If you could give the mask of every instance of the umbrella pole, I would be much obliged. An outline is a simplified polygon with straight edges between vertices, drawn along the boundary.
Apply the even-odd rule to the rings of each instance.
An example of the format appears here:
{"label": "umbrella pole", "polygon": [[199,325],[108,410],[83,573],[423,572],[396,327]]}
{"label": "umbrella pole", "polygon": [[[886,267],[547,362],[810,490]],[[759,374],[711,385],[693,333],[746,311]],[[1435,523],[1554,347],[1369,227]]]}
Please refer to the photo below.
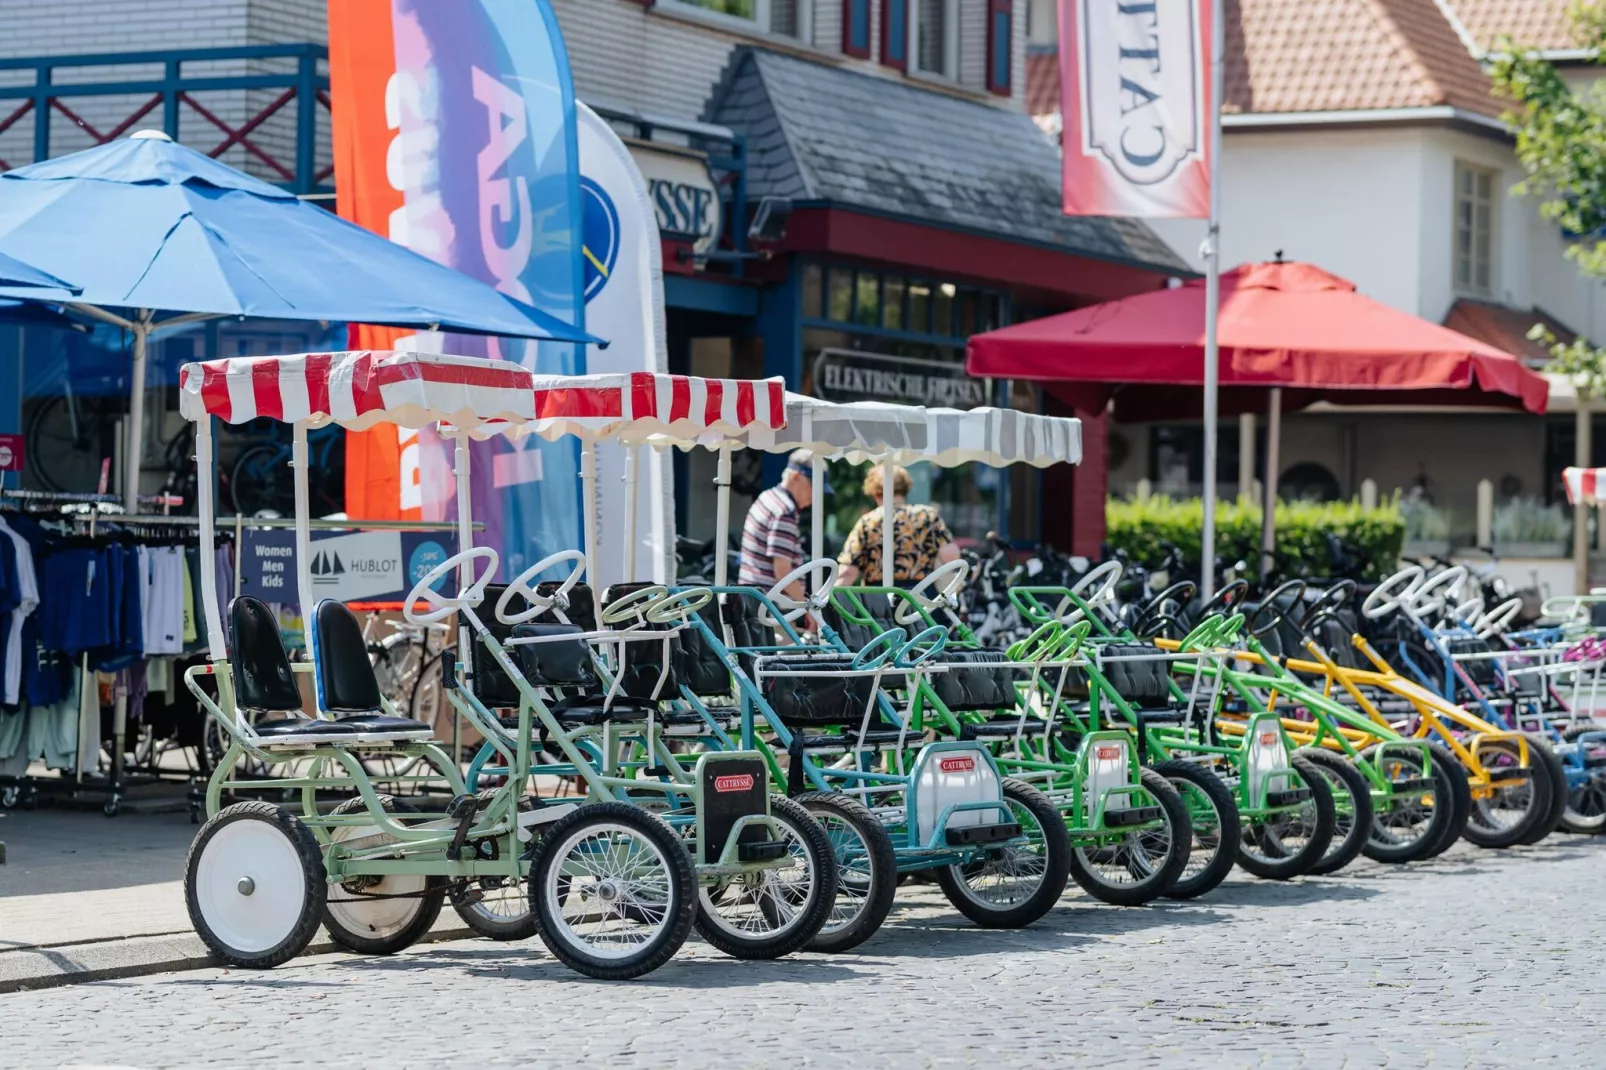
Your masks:
{"label": "umbrella pole", "polygon": [[716,588],[726,586],[728,577],[727,559],[728,555],[731,481],[731,449],[729,445],[723,445],[719,448],[715,482],[717,490],[714,578]]}
{"label": "umbrella pole", "polygon": [[1203,473],[1200,596],[1208,600],[1214,593],[1215,572],[1217,423],[1219,372],[1218,326],[1220,290],[1220,162],[1222,143],[1220,112],[1224,91],[1224,2],[1211,0],[1210,102],[1209,167],[1209,222],[1205,245],[1206,265],[1206,332],[1204,358],[1204,469]]}
{"label": "umbrella pole", "polygon": [[153,313],[149,310],[140,310],[131,325],[133,335],[130,408],[125,467],[125,512],[130,515],[138,513],[138,505],[144,423],[143,405],[145,400],[148,341],[152,327]]}
{"label": "umbrella pole", "polygon": [[1269,390],[1266,457],[1266,474],[1262,507],[1261,552],[1260,580],[1264,587],[1273,566],[1275,541],[1275,510],[1278,494],[1278,475],[1280,463],[1281,388],[1275,387]]}

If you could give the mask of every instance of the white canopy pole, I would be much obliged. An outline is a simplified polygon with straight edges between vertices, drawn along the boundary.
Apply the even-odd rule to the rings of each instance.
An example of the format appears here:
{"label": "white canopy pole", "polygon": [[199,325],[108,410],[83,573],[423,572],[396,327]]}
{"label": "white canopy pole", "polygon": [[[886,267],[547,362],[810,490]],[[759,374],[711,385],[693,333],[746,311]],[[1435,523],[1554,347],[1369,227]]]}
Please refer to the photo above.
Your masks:
{"label": "white canopy pole", "polygon": [[811,444],[811,491],[812,499],[810,560],[820,560],[824,555],[824,523],[825,503],[823,490],[825,469],[825,462],[819,450],[813,447],[813,411],[805,409],[803,415],[803,440]]}
{"label": "white canopy pole", "polygon": [[297,581],[297,593],[302,616],[304,640],[309,657],[315,656],[312,624],[315,607],[312,583],[312,560],[310,546],[310,504],[308,464],[307,426],[305,421],[296,421],[293,426],[292,459],[295,518],[295,538]]}
{"label": "white canopy pole", "polygon": [[597,561],[596,531],[597,503],[597,477],[596,442],[588,437],[581,440],[581,460],[583,547],[586,560],[586,579],[592,590],[596,618],[600,623],[602,606],[602,592],[596,567]]}
{"label": "white canopy pole", "polygon": [[1200,595],[1207,600],[1214,592],[1215,572],[1217,419],[1219,374],[1218,331],[1220,291],[1220,159],[1222,150],[1221,113],[1224,92],[1225,6],[1220,0],[1211,0],[1212,32],[1210,59],[1209,210],[1208,231],[1204,249],[1206,261],[1206,333],[1204,359],[1204,462],[1202,495],[1201,572]]}
{"label": "white canopy pole", "polygon": [[132,357],[130,411],[125,463],[125,512],[130,515],[137,514],[144,428],[144,415],[143,410],[146,388],[148,341],[152,329],[153,313],[149,310],[140,310],[132,324]]}
{"label": "white canopy pole", "polygon": [[200,574],[209,659],[214,662],[226,660],[227,652],[221,617],[214,562],[215,552],[215,509],[213,501],[213,448],[210,416],[204,415],[196,422],[195,439],[197,474],[197,505],[201,562]]}
{"label": "white canopy pole", "polygon": [[895,503],[894,464],[890,455],[882,461],[883,475],[882,506],[883,510],[882,535],[883,550],[882,559],[882,586],[890,588],[895,585],[895,560],[894,556],[895,534]]}
{"label": "white canopy pole", "polygon": [[625,457],[626,510],[625,514],[623,578],[626,583],[635,581],[637,550],[636,546],[637,514],[639,503],[639,456],[644,447],[625,445],[624,449]]}
{"label": "white canopy pole", "polygon": [[[472,508],[469,435],[464,431],[458,431],[456,438],[454,453],[454,475],[457,509],[458,531],[458,552],[464,552],[473,547]],[[463,616],[458,614],[457,650],[460,656],[460,668],[465,682],[470,689],[474,687],[473,658],[465,655],[472,650],[475,639],[471,627]],[[459,567],[458,588],[460,592],[472,583],[474,564],[467,563]],[[454,708],[453,754],[460,754],[460,715]]]}
{"label": "white canopy pole", "polygon": [[1278,496],[1278,476],[1280,464],[1281,388],[1274,387],[1269,390],[1266,460],[1266,477],[1264,483],[1260,576],[1263,586],[1270,573],[1274,559],[1275,537],[1275,508]]}
{"label": "white canopy pole", "polygon": [[716,588],[726,586],[728,578],[727,558],[728,554],[731,481],[731,448],[728,443],[720,446],[715,480],[717,491],[714,579]]}

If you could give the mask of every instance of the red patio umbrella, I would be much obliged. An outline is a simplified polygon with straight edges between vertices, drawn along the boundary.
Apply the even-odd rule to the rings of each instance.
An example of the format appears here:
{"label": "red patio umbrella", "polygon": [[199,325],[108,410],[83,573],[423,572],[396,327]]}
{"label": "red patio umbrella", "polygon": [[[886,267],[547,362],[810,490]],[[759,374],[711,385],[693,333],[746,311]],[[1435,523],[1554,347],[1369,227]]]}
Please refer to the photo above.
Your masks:
{"label": "red patio umbrella", "polygon": [[[1545,379],[1510,355],[1469,337],[1358,294],[1354,284],[1308,263],[1276,262],[1242,265],[1222,275],[1218,334],[1221,413],[1260,411],[1271,387],[1271,408],[1300,408],[1319,400],[1349,404],[1492,405],[1543,414],[1549,393]],[[968,343],[966,370],[972,376],[1039,381],[1058,398],[1084,410],[1101,411],[1113,397],[1117,419],[1139,420],[1194,418],[1201,412],[1199,389],[1204,379],[1205,291],[1203,279],[1179,287],[1143,294],[973,336]],[[1275,494],[1275,465],[1268,465],[1268,495]]]}

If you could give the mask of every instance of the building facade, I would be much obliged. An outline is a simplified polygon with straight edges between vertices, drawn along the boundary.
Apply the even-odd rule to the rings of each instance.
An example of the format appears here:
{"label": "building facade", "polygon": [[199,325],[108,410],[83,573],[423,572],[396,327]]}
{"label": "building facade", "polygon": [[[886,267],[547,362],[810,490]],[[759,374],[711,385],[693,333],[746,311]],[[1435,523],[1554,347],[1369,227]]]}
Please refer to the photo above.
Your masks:
{"label": "building facade", "polygon": [[[1150,229],[1132,220],[1068,220],[1060,214],[1058,149],[1027,114],[1025,69],[1034,5],[1024,0],[551,0],[569,51],[577,93],[624,135],[651,185],[664,249],[671,370],[706,375],[782,375],[792,388],[835,400],[873,399],[962,406],[1000,402],[1035,409],[1051,404],[1029,387],[968,379],[961,364],[968,335],[1010,322],[1161,286],[1187,267]],[[298,56],[261,53],[273,45],[321,54],[325,33],[321,0],[15,2],[6,4],[0,94],[9,86],[169,76],[177,63],[239,76],[298,69]],[[142,103],[141,91],[63,98],[71,118],[36,88],[49,124],[43,143],[27,113],[0,129],[0,160],[8,166],[72,150],[178,112],[179,139],[310,196],[329,196],[328,152],[326,62],[317,57],[309,80],[296,86],[221,88],[184,95],[157,84],[153,109],[129,122]],[[1103,535],[1103,419],[1088,413],[1087,462],[1079,471],[916,473],[916,496],[938,501],[960,536],[979,537],[991,530],[1091,554]],[[60,424],[61,375],[37,374],[64,343],[38,326],[14,328],[10,345],[23,351],[23,387],[9,405],[14,423]],[[712,535],[712,461],[678,458],[677,509],[683,534]],[[153,374],[193,354],[251,352],[292,341],[283,327],[236,339],[227,327],[170,341]],[[160,482],[161,435],[172,425],[157,418],[146,480]],[[96,52],[118,52],[129,64],[89,66],[55,61]],[[768,479],[755,458],[737,477],[737,491],[756,492]],[[116,339],[99,339],[106,381],[114,393]],[[235,49],[197,57],[195,49]]]}

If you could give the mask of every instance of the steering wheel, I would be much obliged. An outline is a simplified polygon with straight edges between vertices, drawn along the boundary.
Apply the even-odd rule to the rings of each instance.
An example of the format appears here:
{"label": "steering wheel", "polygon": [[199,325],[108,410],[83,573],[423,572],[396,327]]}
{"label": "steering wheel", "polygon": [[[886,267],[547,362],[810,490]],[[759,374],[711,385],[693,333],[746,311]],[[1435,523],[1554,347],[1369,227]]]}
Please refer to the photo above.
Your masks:
{"label": "steering wheel", "polygon": [[895,657],[905,645],[908,638],[907,634],[901,628],[891,628],[879,634],[856,653],[850,664],[850,668],[855,671],[880,668]]}
{"label": "steering wheel", "polygon": [[1308,628],[1314,625],[1318,619],[1332,615],[1350,601],[1358,586],[1355,581],[1348,579],[1341,579],[1325,590],[1312,602],[1304,608],[1299,623],[1302,628]]}
{"label": "steering wheel", "polygon": [[1201,621],[1218,613],[1223,613],[1239,605],[1249,593],[1249,583],[1240,577],[1232,581],[1221,588],[1198,609],[1198,617]]}
{"label": "steering wheel", "polygon": [[1095,608],[1112,600],[1122,575],[1122,563],[1117,560],[1111,560],[1096,567],[1087,573],[1069,589],[1071,594],[1075,594],[1091,607]]}
{"label": "steering wheel", "polygon": [[[1222,616],[1213,615],[1206,618],[1185,635],[1179,644],[1179,653],[1203,648],[1208,645],[1217,645],[1219,637],[1226,622]],[[1237,613],[1234,618],[1241,621],[1242,615]]]}
{"label": "steering wheel", "polygon": [[647,621],[654,624],[677,624],[688,620],[711,602],[714,596],[712,590],[706,587],[695,587],[678,592],[649,606],[645,613]]}
{"label": "steering wheel", "polygon": [[667,587],[661,585],[653,585],[633,591],[603,609],[600,621],[606,625],[615,625],[633,620],[638,623],[645,622],[652,608],[668,597]]}
{"label": "steering wheel", "polygon": [[[822,610],[829,604],[831,592],[834,588],[839,567],[834,559],[820,558],[801,565],[777,580],[767,593],[767,600],[782,610],[781,620],[790,623],[796,620],[811,609]],[[824,577],[814,592],[801,602],[784,594],[785,590],[793,584],[815,574],[823,573]],[[767,626],[776,626],[778,622],[771,617],[766,606],[759,610],[758,619]]]}
{"label": "steering wheel", "polygon": [[1476,595],[1448,609],[1447,619],[1468,629],[1475,629],[1477,623],[1485,614],[1486,607],[1482,595]]}
{"label": "steering wheel", "polygon": [[1170,586],[1155,596],[1145,607],[1132,626],[1133,634],[1145,638],[1156,636],[1163,627],[1169,626],[1184,634],[1189,630],[1174,614],[1164,609],[1168,605],[1175,605],[1179,610],[1197,591],[1197,585],[1191,581],[1183,580]]}
{"label": "steering wheel", "polygon": [[912,588],[907,599],[899,599],[894,614],[894,621],[901,625],[912,625],[924,622],[920,609],[932,610],[942,608],[956,611],[959,607],[958,595],[969,579],[969,563],[961,558],[938,567]]}
{"label": "steering wheel", "polygon": [[1501,632],[1519,615],[1523,606],[1523,598],[1513,597],[1483,615],[1472,626],[1477,636],[1481,638],[1488,638]]}
{"label": "steering wheel", "polygon": [[[499,554],[491,547],[475,547],[452,556],[427,572],[414,586],[404,602],[404,617],[410,623],[417,625],[433,624],[460,610],[475,608],[482,603],[486,587],[499,566]],[[489,562],[484,572],[454,597],[443,596],[433,589],[436,583],[464,565],[468,565],[470,577],[474,571],[472,563],[481,560]],[[420,600],[436,608],[421,612],[414,608]]]}
{"label": "steering wheel", "polygon": [[[1248,632],[1257,638],[1267,635],[1280,624],[1285,621],[1295,605],[1300,603],[1307,585],[1303,579],[1291,579],[1280,585],[1262,599],[1247,621]],[[1280,600],[1290,591],[1292,595],[1286,608],[1279,605]]]}
{"label": "steering wheel", "polygon": [[1397,609],[1402,599],[1412,593],[1425,574],[1421,567],[1413,565],[1405,568],[1386,579],[1369,593],[1362,605],[1362,614],[1369,619],[1381,619]]}
{"label": "steering wheel", "polygon": [[[567,608],[569,594],[584,574],[586,563],[585,553],[577,550],[565,550],[548,556],[526,569],[510,582],[496,603],[495,613],[498,620],[507,625],[517,625],[528,621],[556,605]],[[574,566],[568,575],[551,595],[544,596],[537,593],[531,584],[535,577],[565,562],[573,562]],[[529,604],[529,609],[510,614],[508,608],[515,594],[522,596]]]}
{"label": "steering wheel", "polygon": [[949,637],[947,630],[941,626],[931,626],[918,633],[901,646],[894,655],[893,664],[900,668],[914,668],[929,660],[944,649],[948,643]]}
{"label": "steering wheel", "polygon": [[1401,604],[1407,605],[1416,613],[1422,615],[1436,613],[1442,610],[1467,577],[1468,573],[1464,566],[1453,566],[1431,577],[1411,591],[1408,599],[1402,597]]}

